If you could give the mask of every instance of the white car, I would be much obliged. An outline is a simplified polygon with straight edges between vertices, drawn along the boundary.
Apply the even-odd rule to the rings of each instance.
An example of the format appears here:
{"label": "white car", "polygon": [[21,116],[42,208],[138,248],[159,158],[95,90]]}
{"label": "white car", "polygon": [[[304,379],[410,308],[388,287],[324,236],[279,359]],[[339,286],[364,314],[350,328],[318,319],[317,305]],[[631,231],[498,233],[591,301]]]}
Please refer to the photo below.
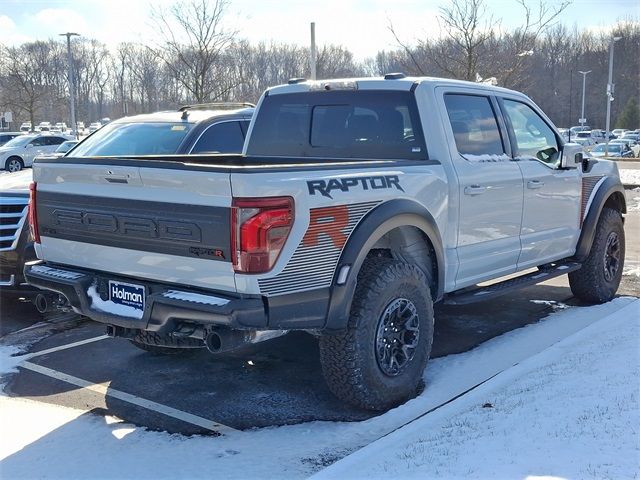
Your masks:
{"label": "white car", "polygon": [[571,141],[579,144],[584,147],[588,147],[592,146],[596,144],[596,142],[592,136],[590,131],[582,131],[576,133],[571,137]]}
{"label": "white car", "polygon": [[617,137],[623,136],[622,135],[626,132],[630,130],[626,129],[614,129],[611,133]]}
{"label": "white car", "polygon": [[94,122],[89,125],[89,129],[88,129],[90,134],[94,132],[102,127],[101,123],[97,122]]}
{"label": "white car", "polygon": [[0,148],[0,170],[6,170],[10,172],[15,172],[27,167],[31,166],[35,157],[51,154],[64,142],[69,139],[62,136],[49,134],[43,135],[37,134],[35,135],[22,135],[11,140]]}

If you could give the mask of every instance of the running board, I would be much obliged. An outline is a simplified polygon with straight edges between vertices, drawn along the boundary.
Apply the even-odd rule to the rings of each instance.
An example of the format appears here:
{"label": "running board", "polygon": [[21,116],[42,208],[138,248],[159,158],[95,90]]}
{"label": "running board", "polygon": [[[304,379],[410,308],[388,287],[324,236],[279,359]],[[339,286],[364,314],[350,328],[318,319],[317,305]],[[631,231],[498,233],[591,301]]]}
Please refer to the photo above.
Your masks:
{"label": "running board", "polygon": [[572,272],[581,268],[582,264],[575,262],[565,262],[541,268],[537,271],[483,287],[477,287],[470,290],[464,290],[459,293],[453,293],[446,296],[443,303],[446,305],[464,305],[487,300],[512,292],[519,289],[543,282],[550,279]]}

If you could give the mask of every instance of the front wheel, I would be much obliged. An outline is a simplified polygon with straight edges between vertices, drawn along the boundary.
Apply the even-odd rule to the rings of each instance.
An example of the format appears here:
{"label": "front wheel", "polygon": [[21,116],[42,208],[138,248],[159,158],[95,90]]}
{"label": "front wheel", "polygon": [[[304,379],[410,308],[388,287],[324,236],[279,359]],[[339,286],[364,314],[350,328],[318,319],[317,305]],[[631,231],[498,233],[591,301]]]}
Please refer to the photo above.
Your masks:
{"label": "front wheel", "polygon": [[577,298],[590,303],[603,303],[611,300],[615,295],[621,281],[625,254],[625,237],[621,214],[616,210],[606,207],[602,211],[597,225],[594,239],[589,254],[580,269],[569,274],[569,281],[572,292]]}
{"label": "front wheel", "polygon": [[17,157],[10,157],[5,163],[5,169],[10,172],[17,172],[23,169],[24,165],[21,159]]}
{"label": "front wheel", "polygon": [[433,306],[428,283],[424,273],[416,266],[390,259],[377,257],[366,261],[359,275],[351,310],[349,325],[344,333],[320,337],[320,357],[324,376],[329,388],[338,398],[360,407],[373,410],[384,410],[404,402],[417,394],[431,349],[433,337]]}

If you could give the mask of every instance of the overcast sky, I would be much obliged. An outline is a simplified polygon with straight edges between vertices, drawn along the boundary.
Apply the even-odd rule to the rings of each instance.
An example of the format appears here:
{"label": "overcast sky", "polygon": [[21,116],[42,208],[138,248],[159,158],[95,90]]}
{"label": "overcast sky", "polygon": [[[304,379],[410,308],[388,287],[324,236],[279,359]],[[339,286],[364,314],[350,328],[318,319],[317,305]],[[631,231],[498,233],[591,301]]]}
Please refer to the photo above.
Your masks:
{"label": "overcast sky", "polygon": [[[240,31],[240,36],[251,41],[274,41],[308,45],[310,21],[316,21],[317,44],[337,44],[346,46],[360,59],[374,55],[378,50],[394,48],[396,43],[386,27],[390,19],[403,39],[411,44],[415,39],[438,35],[437,11],[439,6],[449,2],[437,0],[279,0],[232,0],[226,18],[229,26]],[[149,22],[150,1],[146,0],[0,0],[0,42],[13,44],[36,39],[40,40],[53,37],[62,32],[73,31],[88,37],[96,38],[110,45],[123,41],[151,42],[158,37]],[[640,19],[640,0],[574,0],[563,15],[562,22],[569,26],[597,30],[605,29],[620,19],[629,16]],[[514,0],[485,0],[489,12],[500,19],[504,28],[511,28],[521,24],[522,10]],[[174,0],[153,0],[154,5],[171,5]],[[546,0],[550,4],[557,4],[560,0]],[[531,5],[537,4],[539,0],[528,0]]]}

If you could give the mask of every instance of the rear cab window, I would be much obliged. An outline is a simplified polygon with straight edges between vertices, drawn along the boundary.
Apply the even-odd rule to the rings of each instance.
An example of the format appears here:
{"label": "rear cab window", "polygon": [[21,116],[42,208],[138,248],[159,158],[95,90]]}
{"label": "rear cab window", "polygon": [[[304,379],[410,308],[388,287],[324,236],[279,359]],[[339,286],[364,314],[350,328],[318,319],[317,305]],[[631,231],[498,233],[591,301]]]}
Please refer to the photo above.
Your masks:
{"label": "rear cab window", "polygon": [[423,160],[428,158],[419,117],[413,93],[406,91],[372,90],[350,90],[276,94],[265,97],[259,110],[247,147],[247,155],[254,156],[303,157],[335,159],[396,159]]}

